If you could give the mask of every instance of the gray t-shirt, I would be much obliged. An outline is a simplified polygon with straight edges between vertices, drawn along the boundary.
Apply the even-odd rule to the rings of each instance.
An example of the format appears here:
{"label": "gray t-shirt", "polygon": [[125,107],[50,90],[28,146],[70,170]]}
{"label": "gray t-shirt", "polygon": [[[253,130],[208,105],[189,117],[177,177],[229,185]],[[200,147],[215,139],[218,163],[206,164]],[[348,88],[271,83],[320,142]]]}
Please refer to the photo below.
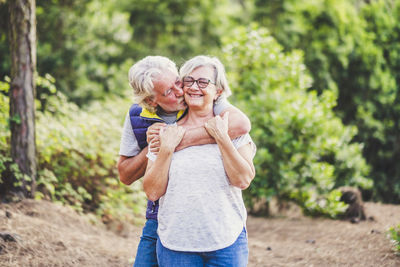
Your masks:
{"label": "gray t-shirt", "polygon": [[[136,138],[133,132],[130,120],[129,113],[128,111],[125,119],[121,138],[119,155],[124,156],[130,157],[135,156],[140,153],[141,150],[139,146]],[[225,97],[220,97],[214,104],[214,114],[217,115],[221,114],[223,111],[231,105]],[[164,120],[163,113],[158,115]],[[169,118],[165,118],[167,122],[170,121]]]}
{"label": "gray t-shirt", "polygon": [[[247,213],[242,198],[242,192],[240,188],[231,185],[224,169],[221,153],[217,144],[208,144],[189,147],[173,154],[169,172],[168,186],[165,195],[160,198],[158,214],[158,233],[161,243],[166,247],[172,250],[181,251],[201,252],[212,251],[228,247],[233,244],[242,231],[246,224]],[[253,149],[254,157],[256,149],[250,135],[246,134],[232,141],[236,149],[250,143]],[[149,151],[148,158],[154,161],[156,156]]]}

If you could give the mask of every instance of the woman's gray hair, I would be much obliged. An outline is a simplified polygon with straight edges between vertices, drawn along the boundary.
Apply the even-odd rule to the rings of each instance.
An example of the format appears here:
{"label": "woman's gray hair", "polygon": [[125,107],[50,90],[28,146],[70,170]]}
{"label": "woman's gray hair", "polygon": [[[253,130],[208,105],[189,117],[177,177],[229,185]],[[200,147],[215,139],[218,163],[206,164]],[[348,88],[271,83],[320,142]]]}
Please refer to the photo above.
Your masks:
{"label": "woman's gray hair", "polygon": [[200,67],[210,67],[214,69],[216,88],[222,90],[222,95],[226,97],[230,96],[232,93],[227,80],[224,66],[221,62],[217,57],[212,57],[203,55],[199,55],[185,62],[180,69],[180,77],[181,79],[191,73],[196,69]]}
{"label": "woman's gray hair", "polygon": [[147,103],[146,100],[154,95],[154,86],[153,82],[160,78],[161,74],[165,73],[167,71],[178,74],[177,68],[175,63],[169,59],[165,57],[161,56],[147,56],[136,63],[129,69],[128,80],[129,78],[129,83],[133,90],[135,102],[152,112],[155,112],[155,108]]}

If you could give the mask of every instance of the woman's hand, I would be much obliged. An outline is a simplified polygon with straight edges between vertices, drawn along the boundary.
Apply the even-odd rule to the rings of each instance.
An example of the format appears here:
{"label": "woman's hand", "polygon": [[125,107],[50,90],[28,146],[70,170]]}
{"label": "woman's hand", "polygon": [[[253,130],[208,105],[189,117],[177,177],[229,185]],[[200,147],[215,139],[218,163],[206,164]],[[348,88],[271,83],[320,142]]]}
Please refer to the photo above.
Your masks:
{"label": "woman's hand", "polygon": [[210,135],[217,141],[223,138],[229,137],[228,132],[229,112],[225,112],[222,117],[218,115],[209,120],[205,123],[205,128]]}
{"label": "woman's hand", "polygon": [[160,149],[166,149],[173,152],[177,146],[178,146],[182,139],[185,133],[185,129],[181,126],[175,126],[168,126],[160,130]]}

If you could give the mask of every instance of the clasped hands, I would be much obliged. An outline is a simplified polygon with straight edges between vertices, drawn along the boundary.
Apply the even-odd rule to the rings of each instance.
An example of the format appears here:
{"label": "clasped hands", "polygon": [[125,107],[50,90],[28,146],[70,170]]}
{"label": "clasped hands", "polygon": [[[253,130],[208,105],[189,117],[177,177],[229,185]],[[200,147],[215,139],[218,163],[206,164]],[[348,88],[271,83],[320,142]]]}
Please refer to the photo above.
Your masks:
{"label": "clasped hands", "polygon": [[[149,127],[146,133],[147,135],[147,141],[149,145],[149,149],[152,153],[157,154],[162,146],[167,149],[174,151],[184,137],[186,130],[183,126],[169,125],[162,123],[155,123]],[[229,138],[228,134],[229,112],[225,112],[222,117],[218,115],[212,118],[205,123],[204,126],[209,135],[214,138],[216,142],[223,139],[227,137]]]}

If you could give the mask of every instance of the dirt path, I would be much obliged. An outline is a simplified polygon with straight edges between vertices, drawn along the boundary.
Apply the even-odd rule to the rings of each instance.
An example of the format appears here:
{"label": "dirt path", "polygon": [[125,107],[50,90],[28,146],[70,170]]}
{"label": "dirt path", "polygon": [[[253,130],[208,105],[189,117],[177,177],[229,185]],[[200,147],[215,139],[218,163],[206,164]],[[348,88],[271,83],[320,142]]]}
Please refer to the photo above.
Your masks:
{"label": "dirt path", "polygon": [[374,203],[366,203],[366,212],[368,216],[373,216],[375,219],[355,224],[345,221],[337,221],[325,219],[316,219],[300,216],[289,218],[276,218],[268,219],[251,217],[248,221],[250,256],[249,266],[400,266],[400,257],[393,254],[390,242],[385,232],[391,227],[400,223],[400,206],[388,205],[382,205]]}
{"label": "dirt path", "polygon": [[[270,218],[262,218],[248,217],[248,227],[250,254],[249,266],[400,266],[400,258],[391,251],[391,244],[386,235],[386,231],[389,227],[400,223],[400,206],[366,203],[366,211],[368,216],[374,216],[375,220],[354,224],[344,221],[335,221],[324,219],[314,219],[298,215],[293,216]],[[132,266],[133,258],[142,228],[129,225],[115,225],[110,227],[115,231],[108,231],[103,225],[95,224],[93,218],[78,215],[69,208],[42,201],[24,201],[19,203],[9,204],[0,204],[0,233],[11,233],[17,241],[5,241],[0,237],[0,266]]]}

